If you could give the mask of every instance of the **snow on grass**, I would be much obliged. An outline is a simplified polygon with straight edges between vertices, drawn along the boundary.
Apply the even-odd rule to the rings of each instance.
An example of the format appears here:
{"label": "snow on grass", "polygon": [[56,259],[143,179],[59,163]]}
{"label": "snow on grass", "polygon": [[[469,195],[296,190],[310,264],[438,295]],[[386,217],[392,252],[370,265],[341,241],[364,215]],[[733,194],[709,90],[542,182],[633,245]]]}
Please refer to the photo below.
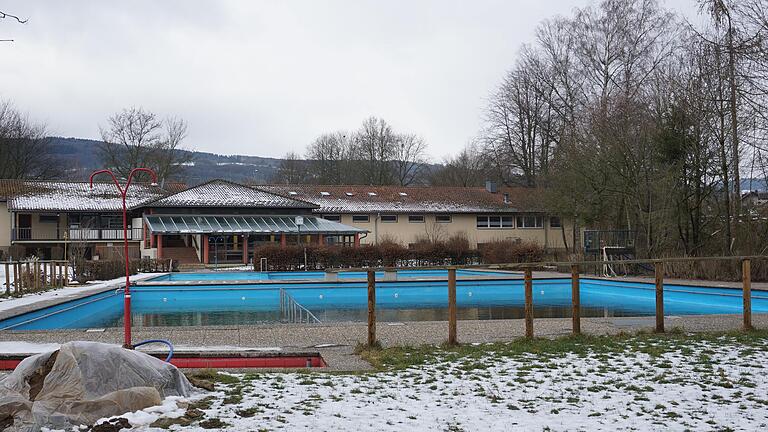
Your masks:
{"label": "snow on grass", "polygon": [[474,352],[461,354],[436,350],[434,355],[421,358],[419,353],[404,353],[403,358],[420,357],[409,366],[360,375],[343,375],[323,373],[257,373],[226,376],[228,383],[217,383],[212,402],[204,411],[207,423],[199,422],[183,427],[173,425],[172,430],[198,431],[215,424],[217,429],[230,430],[438,431],[579,430],[766,430],[768,426],[768,365],[765,361],[768,336],[762,335],[748,340],[731,336],[691,340],[635,337],[627,340],[623,347],[585,346],[561,351],[523,352],[508,350],[502,345],[474,348]]}

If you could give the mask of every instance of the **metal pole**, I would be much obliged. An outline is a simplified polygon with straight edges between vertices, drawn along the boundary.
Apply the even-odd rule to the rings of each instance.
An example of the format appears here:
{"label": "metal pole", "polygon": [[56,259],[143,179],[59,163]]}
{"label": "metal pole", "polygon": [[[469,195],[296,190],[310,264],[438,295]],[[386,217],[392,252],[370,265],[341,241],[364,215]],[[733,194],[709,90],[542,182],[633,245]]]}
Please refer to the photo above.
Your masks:
{"label": "metal pole", "polygon": [[132,181],[134,174],[141,171],[149,173],[151,175],[154,185],[158,181],[155,172],[147,168],[135,168],[128,174],[128,179],[124,187],[120,185],[115,175],[109,170],[102,170],[92,173],[90,177],[90,183],[91,189],[93,184],[93,177],[101,173],[107,173],[112,177],[113,181],[121,195],[122,201],[123,230],[125,269],[126,276],[124,294],[124,342],[123,347],[129,349],[134,349],[131,340],[131,305],[130,282],[130,264],[128,252],[127,219],[126,195]]}

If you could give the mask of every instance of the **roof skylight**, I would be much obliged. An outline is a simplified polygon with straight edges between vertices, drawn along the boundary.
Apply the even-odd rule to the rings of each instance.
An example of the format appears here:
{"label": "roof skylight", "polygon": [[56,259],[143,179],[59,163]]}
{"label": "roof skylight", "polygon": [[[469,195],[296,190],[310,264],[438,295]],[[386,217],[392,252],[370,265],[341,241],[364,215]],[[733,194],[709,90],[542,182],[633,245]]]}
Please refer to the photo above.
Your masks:
{"label": "roof skylight", "polygon": [[289,191],[289,195],[296,195],[299,194],[295,191]]}
{"label": "roof skylight", "polygon": [[371,196],[377,196],[377,193],[375,192],[368,192],[368,195]]}
{"label": "roof skylight", "polygon": [[326,191],[321,191],[320,194],[322,196],[330,196],[330,193]]}
{"label": "roof skylight", "polygon": [[402,196],[408,196],[408,194],[404,192],[399,192],[399,195]]}

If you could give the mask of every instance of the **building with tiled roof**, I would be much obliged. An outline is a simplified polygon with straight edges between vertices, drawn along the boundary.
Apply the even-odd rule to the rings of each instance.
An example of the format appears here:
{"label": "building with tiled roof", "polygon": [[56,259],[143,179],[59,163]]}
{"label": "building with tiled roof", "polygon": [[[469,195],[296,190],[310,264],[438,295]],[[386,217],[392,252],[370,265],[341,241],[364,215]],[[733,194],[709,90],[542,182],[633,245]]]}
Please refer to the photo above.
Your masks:
{"label": "building with tiled roof", "polygon": [[[353,245],[375,244],[386,240],[408,245],[424,240],[444,240],[457,236],[465,237],[474,248],[498,240],[532,241],[548,248],[562,248],[571,236],[572,226],[565,226],[558,216],[546,214],[542,206],[541,191],[529,188],[463,187],[417,187],[342,185],[243,185],[224,180],[213,180],[189,188],[176,184],[161,187],[138,183],[131,186],[127,195],[130,249],[133,256],[167,257],[190,262],[248,262],[248,250],[263,244],[315,243]],[[93,188],[82,182],[45,182],[0,180],[0,251],[12,252],[16,255],[42,252],[46,257],[60,255],[64,245],[88,243],[89,256],[112,256],[122,243],[122,200],[112,183],[96,183]]]}
{"label": "building with tiled roof", "polygon": [[431,240],[444,240],[454,236],[466,237],[472,247],[481,247],[486,243],[502,240],[535,242],[543,246],[558,249],[566,247],[564,238],[572,238],[572,225],[564,226],[559,217],[545,213],[542,203],[542,191],[537,189],[504,187],[499,188],[490,182],[486,187],[424,187],[345,185],[275,185],[259,186],[264,190],[314,203],[318,206],[313,212],[323,218],[370,231],[369,235],[363,239],[363,244],[373,244],[386,240],[408,245],[424,239]]}

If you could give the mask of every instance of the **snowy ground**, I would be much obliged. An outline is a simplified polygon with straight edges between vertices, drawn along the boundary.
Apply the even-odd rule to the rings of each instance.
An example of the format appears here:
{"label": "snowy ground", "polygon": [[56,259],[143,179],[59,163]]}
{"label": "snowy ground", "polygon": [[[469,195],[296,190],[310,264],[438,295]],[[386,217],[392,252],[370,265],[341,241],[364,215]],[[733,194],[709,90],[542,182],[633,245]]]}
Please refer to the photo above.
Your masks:
{"label": "snowy ground", "polygon": [[[679,335],[668,338],[641,336],[610,342],[567,342],[558,348],[558,342],[543,342],[543,346],[496,345],[469,347],[456,352],[414,350],[400,353],[398,360],[384,361],[384,370],[378,373],[346,375],[322,373],[268,373],[227,375],[197,406],[205,414],[169,429],[191,431],[211,429],[236,430],[417,431],[602,430],[762,430],[768,429],[768,363],[766,359],[768,332],[756,335],[687,338]],[[167,417],[180,417],[185,411],[183,401],[173,400],[163,406],[127,416],[137,430],[161,430],[149,425],[167,411]]]}

